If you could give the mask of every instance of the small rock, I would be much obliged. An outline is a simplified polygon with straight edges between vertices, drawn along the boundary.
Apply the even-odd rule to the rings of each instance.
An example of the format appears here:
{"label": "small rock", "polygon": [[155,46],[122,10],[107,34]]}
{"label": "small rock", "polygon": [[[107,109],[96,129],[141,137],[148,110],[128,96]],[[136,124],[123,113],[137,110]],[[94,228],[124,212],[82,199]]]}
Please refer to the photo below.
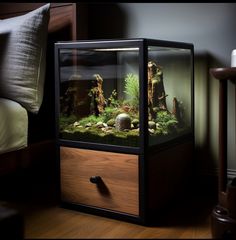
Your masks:
{"label": "small rock", "polygon": [[154,129],[148,129],[149,133],[153,134],[155,131]]}
{"label": "small rock", "polygon": [[131,129],[131,120],[130,116],[126,113],[122,113],[120,114],[116,117],[115,122],[116,129],[120,131],[124,131],[126,129]]}
{"label": "small rock", "polygon": [[112,125],[113,127],[115,123],[115,119],[111,119],[107,121],[107,125],[112,127]]}
{"label": "small rock", "polygon": [[135,128],[138,127],[139,123],[139,120],[137,119],[133,119],[131,123],[132,123]]}
{"label": "small rock", "polygon": [[148,124],[149,128],[152,129],[156,129],[156,123],[153,121],[149,121]]}
{"label": "small rock", "polygon": [[91,127],[92,125],[90,122],[86,124],[85,127]]}
{"label": "small rock", "polygon": [[101,122],[97,122],[96,125],[96,127],[100,128],[104,127],[103,122],[99,121]]}
{"label": "small rock", "polygon": [[78,121],[74,122],[73,126],[76,127],[80,125]]}

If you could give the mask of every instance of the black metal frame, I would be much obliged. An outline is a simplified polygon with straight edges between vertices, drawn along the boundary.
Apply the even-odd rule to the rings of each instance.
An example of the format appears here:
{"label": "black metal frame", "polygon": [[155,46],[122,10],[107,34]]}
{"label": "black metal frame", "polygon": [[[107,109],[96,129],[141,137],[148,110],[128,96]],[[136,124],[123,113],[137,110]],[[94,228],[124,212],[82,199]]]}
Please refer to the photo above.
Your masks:
{"label": "black metal frame", "polygon": [[[193,44],[172,41],[148,39],[139,38],[137,39],[119,39],[113,40],[109,39],[62,42],[55,43],[55,89],[55,105],[56,112],[55,116],[56,130],[56,141],[59,155],[59,150],[60,146],[76,147],[80,148],[116,152],[139,155],[139,216],[135,216],[127,214],[85,205],[81,204],[62,203],[62,206],[100,215],[111,217],[144,224],[147,223],[147,204],[148,200],[147,187],[147,177],[148,161],[144,160],[151,152],[160,151],[164,148],[167,148],[190,139],[194,140],[194,88],[193,84],[194,78],[194,49]],[[104,144],[83,142],[81,141],[64,140],[59,138],[59,91],[60,76],[59,73],[59,49],[80,49],[107,48],[107,47],[111,48],[126,47],[139,47],[139,79],[140,101],[139,107],[140,119],[140,147],[135,147],[119,146]],[[165,143],[153,146],[149,146],[148,129],[148,96],[147,98],[148,91],[147,87],[148,83],[147,76],[147,68],[142,66],[147,66],[148,60],[148,46],[153,46],[173,48],[189,49],[191,52],[192,67],[191,86],[191,132]]]}
{"label": "black metal frame", "polygon": [[[139,83],[140,91],[140,137],[141,141],[139,147],[118,146],[112,145],[79,141],[60,139],[58,135],[58,128],[56,130],[57,138],[60,144],[68,146],[100,150],[120,152],[124,153],[143,154],[148,147],[150,151],[158,146],[149,146],[148,141],[148,132],[147,118],[148,114],[147,109],[147,72],[146,68],[143,68],[147,62],[148,46],[168,47],[189,49],[193,57],[193,45],[188,43],[184,43],[171,41],[148,39],[123,39],[121,40],[85,40],[79,41],[61,42],[55,43],[55,59],[56,95],[56,127],[58,127],[59,106],[58,107],[59,99],[59,66],[58,49],[77,49],[75,48],[83,49],[104,48],[127,47],[139,47],[139,77],[140,85]],[[194,105],[193,100],[194,99],[193,94],[194,94],[193,87],[193,72],[192,70],[191,89],[192,102],[191,105],[191,136],[193,132],[193,123],[194,119],[193,114]],[[187,136],[188,137],[189,133],[183,136],[177,138],[183,139]],[[168,141],[168,146],[170,142],[175,143],[176,139]],[[194,68],[194,60],[192,56],[192,68]],[[162,146],[166,144],[164,144],[157,144]]]}

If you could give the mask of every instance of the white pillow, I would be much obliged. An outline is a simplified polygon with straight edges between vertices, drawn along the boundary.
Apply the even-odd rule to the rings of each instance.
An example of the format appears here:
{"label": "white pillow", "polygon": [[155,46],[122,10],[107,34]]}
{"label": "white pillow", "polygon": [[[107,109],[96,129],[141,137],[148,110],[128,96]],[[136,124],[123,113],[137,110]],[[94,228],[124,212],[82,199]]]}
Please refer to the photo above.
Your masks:
{"label": "white pillow", "polygon": [[0,20],[0,45],[1,43],[0,52],[0,97],[8,98],[19,103],[29,111],[35,113],[39,111],[43,98],[43,94],[45,74],[46,51],[47,41],[48,24],[50,15],[49,11],[50,3],[43,6],[24,15],[16,17]]}

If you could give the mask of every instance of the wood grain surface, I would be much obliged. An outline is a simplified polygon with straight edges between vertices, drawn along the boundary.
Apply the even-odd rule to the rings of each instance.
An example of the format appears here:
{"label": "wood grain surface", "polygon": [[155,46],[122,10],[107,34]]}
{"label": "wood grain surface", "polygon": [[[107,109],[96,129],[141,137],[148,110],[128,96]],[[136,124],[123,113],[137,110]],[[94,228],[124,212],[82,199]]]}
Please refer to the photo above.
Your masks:
{"label": "wood grain surface", "polygon": [[[115,153],[99,151],[80,149],[65,147],[60,147],[61,165],[61,196],[63,201],[67,202],[84,204],[106,209],[115,210],[113,211],[123,212],[135,215],[139,215],[139,188],[138,184],[139,180],[138,171],[138,156],[136,155]],[[95,184],[90,182],[90,176],[100,176],[102,180],[102,184]]]}

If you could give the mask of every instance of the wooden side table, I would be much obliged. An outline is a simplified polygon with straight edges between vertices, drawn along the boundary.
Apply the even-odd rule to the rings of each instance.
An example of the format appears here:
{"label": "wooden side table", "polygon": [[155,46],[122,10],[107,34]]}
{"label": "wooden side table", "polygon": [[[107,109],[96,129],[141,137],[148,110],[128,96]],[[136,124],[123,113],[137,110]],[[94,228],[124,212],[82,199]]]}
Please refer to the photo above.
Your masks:
{"label": "wooden side table", "polygon": [[236,66],[231,68],[214,68],[210,69],[211,75],[219,81],[219,145],[219,174],[218,197],[219,201],[218,205],[214,208],[212,213],[211,224],[212,236],[213,238],[236,239],[236,177],[228,185],[227,180],[227,82],[229,81],[236,82]]}

